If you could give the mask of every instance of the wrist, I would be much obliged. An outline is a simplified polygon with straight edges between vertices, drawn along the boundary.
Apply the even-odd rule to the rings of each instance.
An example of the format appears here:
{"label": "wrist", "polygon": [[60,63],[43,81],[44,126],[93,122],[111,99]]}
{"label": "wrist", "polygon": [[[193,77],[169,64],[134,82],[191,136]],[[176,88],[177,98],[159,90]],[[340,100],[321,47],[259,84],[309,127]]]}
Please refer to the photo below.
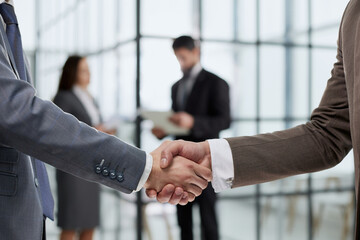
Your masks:
{"label": "wrist", "polygon": [[159,164],[156,157],[153,153],[150,153],[153,159],[153,162],[152,167],[147,180],[144,185],[145,190],[146,189],[150,188],[154,188],[154,182],[157,177],[158,173],[157,169]]}

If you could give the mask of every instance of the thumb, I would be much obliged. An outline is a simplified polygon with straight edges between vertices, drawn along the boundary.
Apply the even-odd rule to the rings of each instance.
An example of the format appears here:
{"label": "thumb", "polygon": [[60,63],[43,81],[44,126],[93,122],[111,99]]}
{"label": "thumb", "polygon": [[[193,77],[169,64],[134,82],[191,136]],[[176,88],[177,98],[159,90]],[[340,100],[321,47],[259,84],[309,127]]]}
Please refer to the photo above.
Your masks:
{"label": "thumb", "polygon": [[163,168],[163,169],[168,167],[171,163],[173,159],[172,151],[171,153],[170,151],[166,149],[162,151],[161,156],[160,167]]}
{"label": "thumb", "polygon": [[180,154],[182,147],[182,143],[181,145],[180,141],[175,141],[170,143],[162,150],[161,155],[160,167],[162,168],[166,168],[171,165],[172,162],[175,155],[176,156]]}
{"label": "thumb", "polygon": [[160,167],[163,168],[163,169],[168,167],[172,161],[172,157],[171,155],[168,157],[163,157],[161,158]]}

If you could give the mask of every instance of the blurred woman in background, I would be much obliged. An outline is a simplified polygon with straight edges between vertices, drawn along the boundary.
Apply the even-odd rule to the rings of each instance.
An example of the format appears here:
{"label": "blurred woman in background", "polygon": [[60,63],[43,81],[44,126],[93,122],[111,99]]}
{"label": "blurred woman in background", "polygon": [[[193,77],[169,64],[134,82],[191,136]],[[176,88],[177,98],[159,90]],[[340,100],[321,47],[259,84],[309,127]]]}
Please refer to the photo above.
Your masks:
{"label": "blurred woman in background", "polygon": [[[74,240],[77,235],[79,240],[89,240],[93,239],[95,228],[99,225],[100,213],[100,188],[98,184],[85,181],[81,179],[64,172],[57,170],[56,175],[57,180],[58,206],[58,225],[62,230],[59,240]],[[57,93],[54,99],[54,103],[64,111],[73,115],[81,121],[102,131],[112,134],[115,131],[105,131],[104,127],[101,123],[101,119],[100,112],[92,96],[88,91],[88,87],[90,83],[90,73],[88,64],[86,58],[81,56],[70,56],[67,60],[63,68]]]}

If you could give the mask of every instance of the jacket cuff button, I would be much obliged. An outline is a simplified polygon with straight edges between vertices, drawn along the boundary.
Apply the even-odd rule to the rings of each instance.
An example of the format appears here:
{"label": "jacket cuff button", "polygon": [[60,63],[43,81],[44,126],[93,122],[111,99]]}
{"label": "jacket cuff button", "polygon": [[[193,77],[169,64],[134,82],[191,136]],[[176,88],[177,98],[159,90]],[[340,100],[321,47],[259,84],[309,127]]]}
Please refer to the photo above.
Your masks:
{"label": "jacket cuff button", "polygon": [[110,179],[116,179],[117,176],[116,175],[115,170],[110,170]]}
{"label": "jacket cuff button", "polygon": [[117,181],[120,182],[124,181],[124,177],[123,174],[120,173],[117,177]]}
{"label": "jacket cuff button", "polygon": [[102,169],[101,169],[100,165],[97,165],[95,168],[95,172],[98,174],[100,174]]}
{"label": "jacket cuff button", "polygon": [[109,171],[107,167],[104,167],[102,171],[102,175],[104,176],[108,176],[109,175]]}

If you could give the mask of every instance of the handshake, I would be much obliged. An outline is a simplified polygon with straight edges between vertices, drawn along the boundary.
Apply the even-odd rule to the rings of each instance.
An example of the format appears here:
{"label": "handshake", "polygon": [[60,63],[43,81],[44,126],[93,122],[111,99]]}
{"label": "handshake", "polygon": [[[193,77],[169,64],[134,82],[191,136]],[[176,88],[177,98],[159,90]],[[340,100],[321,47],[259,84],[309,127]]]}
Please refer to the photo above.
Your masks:
{"label": "handshake", "polygon": [[208,182],[212,180],[211,159],[210,148],[208,142],[195,143],[179,140],[177,141],[166,141],[158,148],[151,153],[153,160],[153,166],[147,181],[144,186],[147,196],[151,198],[157,198],[158,201],[162,203],[168,202],[172,204],[179,204],[184,205],[192,201],[201,194],[203,189],[207,188]]}

